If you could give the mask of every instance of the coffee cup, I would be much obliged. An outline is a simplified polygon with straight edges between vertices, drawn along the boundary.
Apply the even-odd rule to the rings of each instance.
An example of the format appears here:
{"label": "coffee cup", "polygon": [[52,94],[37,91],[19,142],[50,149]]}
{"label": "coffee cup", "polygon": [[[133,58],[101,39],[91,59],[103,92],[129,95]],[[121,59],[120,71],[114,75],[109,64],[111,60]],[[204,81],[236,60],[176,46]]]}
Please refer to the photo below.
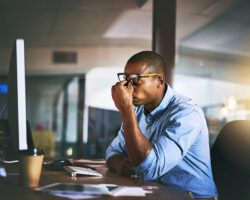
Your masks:
{"label": "coffee cup", "polygon": [[26,150],[20,150],[19,153],[19,164],[20,182],[21,186],[34,188],[39,186],[39,184],[42,168],[43,161],[44,157],[44,153],[42,149],[30,149]]}

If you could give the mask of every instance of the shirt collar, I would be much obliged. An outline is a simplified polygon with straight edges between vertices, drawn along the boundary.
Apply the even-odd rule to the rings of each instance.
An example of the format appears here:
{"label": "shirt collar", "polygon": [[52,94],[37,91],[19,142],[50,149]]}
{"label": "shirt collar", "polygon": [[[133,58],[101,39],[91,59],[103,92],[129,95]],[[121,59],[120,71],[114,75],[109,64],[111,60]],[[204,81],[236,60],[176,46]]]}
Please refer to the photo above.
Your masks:
{"label": "shirt collar", "polygon": [[152,117],[156,116],[159,112],[163,110],[167,107],[171,100],[174,95],[174,91],[173,90],[167,83],[166,85],[167,89],[163,98],[161,102],[153,111],[148,114],[148,116],[152,116]]}

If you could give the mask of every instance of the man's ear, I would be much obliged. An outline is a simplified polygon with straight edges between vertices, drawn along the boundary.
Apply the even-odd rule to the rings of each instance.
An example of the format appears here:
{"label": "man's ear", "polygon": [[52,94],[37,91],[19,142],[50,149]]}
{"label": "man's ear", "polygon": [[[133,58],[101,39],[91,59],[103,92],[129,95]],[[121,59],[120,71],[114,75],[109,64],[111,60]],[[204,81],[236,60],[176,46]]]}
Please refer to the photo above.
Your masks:
{"label": "man's ear", "polygon": [[158,80],[157,88],[159,88],[165,84],[165,77],[164,76],[160,76],[159,75]]}

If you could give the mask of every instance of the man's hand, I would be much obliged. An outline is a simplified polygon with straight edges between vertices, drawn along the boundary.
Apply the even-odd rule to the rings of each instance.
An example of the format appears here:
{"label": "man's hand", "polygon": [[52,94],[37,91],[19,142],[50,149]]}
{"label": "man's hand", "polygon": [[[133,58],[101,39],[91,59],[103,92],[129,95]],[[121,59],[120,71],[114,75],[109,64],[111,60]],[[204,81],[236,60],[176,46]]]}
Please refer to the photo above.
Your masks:
{"label": "man's hand", "polygon": [[115,105],[120,112],[122,112],[126,110],[131,107],[133,107],[133,94],[134,90],[132,85],[130,82],[124,81],[120,81],[122,82],[117,82],[116,84],[112,86],[112,97],[114,101]]}
{"label": "man's hand", "polygon": [[129,176],[132,174],[132,169],[133,167],[131,163],[127,157],[120,155],[113,155],[107,162],[107,164],[108,168],[120,175]]}
{"label": "man's hand", "polygon": [[128,159],[129,158],[127,158],[122,161],[123,162],[118,163],[116,170],[116,173],[120,175],[129,176],[131,175],[133,166],[132,165]]}
{"label": "man's hand", "polygon": [[[133,166],[139,165],[147,156],[152,149],[152,145],[144,135],[141,131],[138,123],[134,109],[133,102],[133,94],[134,90],[133,86],[131,82],[121,81],[116,83],[116,84],[112,86],[112,97],[116,106],[120,112],[123,123],[124,131],[125,146],[127,151],[127,155],[129,159]],[[129,164],[122,160],[118,162],[108,164],[109,168],[110,168],[117,173],[121,173],[126,172],[127,166],[129,170]]]}

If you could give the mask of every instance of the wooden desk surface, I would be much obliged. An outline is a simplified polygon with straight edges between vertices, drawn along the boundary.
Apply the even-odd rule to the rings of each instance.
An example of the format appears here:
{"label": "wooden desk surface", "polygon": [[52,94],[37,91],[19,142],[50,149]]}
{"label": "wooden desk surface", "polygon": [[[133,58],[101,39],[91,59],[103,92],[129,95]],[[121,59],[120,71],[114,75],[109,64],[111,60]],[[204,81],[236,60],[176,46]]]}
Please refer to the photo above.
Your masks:
{"label": "wooden desk surface", "polygon": [[[43,170],[40,182],[40,186],[51,184],[56,182],[65,183],[75,183],[96,184],[107,183],[112,184],[132,186],[144,186],[148,185],[152,186],[156,186],[160,189],[156,190],[155,189],[153,194],[147,194],[146,197],[116,197],[104,196],[94,199],[101,199],[106,200],[111,199],[124,200],[139,199],[162,200],[187,200],[190,198],[177,193],[168,187],[151,182],[147,182],[137,179],[132,178],[122,177],[107,170],[106,166],[102,166],[98,165],[100,166],[95,168],[104,175],[102,178],[96,177],[79,177],[73,178],[71,177],[63,171],[51,171],[43,168]],[[0,195],[1,199],[6,200],[18,199],[19,200],[55,200],[64,199],[66,198],[57,197],[44,193],[35,191],[31,189],[23,187],[19,185],[19,175],[17,174],[10,175],[6,178],[0,178]],[[17,164],[14,168],[13,163],[12,166],[5,166],[9,173],[17,172]]]}

